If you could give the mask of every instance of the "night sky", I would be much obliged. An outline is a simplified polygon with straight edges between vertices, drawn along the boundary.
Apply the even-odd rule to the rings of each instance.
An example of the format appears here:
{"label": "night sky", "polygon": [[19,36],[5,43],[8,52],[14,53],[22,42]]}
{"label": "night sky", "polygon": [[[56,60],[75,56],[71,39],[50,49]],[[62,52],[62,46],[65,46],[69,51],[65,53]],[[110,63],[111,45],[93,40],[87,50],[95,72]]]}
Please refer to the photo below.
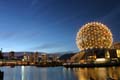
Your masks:
{"label": "night sky", "polygon": [[76,35],[80,27],[84,24],[93,21],[97,21],[102,22],[102,23],[107,25],[111,30],[113,34],[114,41],[120,41],[120,0],[0,0],[0,47],[4,49],[2,50],[7,52],[12,51],[37,51],[50,53],[55,52],[71,52],[77,51],[79,50],[76,45],[75,38],[76,40]]}

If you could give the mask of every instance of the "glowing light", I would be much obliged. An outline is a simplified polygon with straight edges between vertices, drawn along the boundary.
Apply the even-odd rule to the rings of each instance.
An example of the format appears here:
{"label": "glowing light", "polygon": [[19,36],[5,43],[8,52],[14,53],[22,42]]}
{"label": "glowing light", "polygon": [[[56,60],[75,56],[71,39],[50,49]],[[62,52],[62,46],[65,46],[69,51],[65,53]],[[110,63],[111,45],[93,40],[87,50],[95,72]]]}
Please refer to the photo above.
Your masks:
{"label": "glowing light", "polygon": [[97,58],[95,62],[98,63],[103,63],[107,60],[104,58]]}
{"label": "glowing light", "polygon": [[120,50],[117,50],[117,57],[120,58]]}
{"label": "glowing light", "polygon": [[88,23],[82,26],[78,32],[77,34],[76,41],[77,45],[80,50],[82,50],[90,48],[110,48],[112,44],[113,40],[111,31],[109,30],[107,26],[101,23],[95,22],[90,22],[92,23]]}
{"label": "glowing light", "polygon": [[24,66],[21,67],[22,71],[22,80],[25,80],[24,71]]}

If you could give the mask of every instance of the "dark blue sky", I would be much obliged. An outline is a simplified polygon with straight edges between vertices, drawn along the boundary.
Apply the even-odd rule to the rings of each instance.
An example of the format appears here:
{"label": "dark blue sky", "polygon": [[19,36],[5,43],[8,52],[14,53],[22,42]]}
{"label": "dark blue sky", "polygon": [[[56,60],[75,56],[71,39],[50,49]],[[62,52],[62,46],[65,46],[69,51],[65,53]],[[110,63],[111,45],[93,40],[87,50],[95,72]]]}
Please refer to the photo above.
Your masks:
{"label": "dark blue sky", "polygon": [[12,51],[10,50],[19,51],[32,51],[49,52],[47,53],[56,52],[77,51],[78,51],[75,40],[77,32],[82,25],[88,22],[94,21],[98,21],[103,23],[107,25],[111,30],[113,34],[114,41],[120,41],[120,1],[118,0],[0,0],[0,47],[3,48],[3,51]]}

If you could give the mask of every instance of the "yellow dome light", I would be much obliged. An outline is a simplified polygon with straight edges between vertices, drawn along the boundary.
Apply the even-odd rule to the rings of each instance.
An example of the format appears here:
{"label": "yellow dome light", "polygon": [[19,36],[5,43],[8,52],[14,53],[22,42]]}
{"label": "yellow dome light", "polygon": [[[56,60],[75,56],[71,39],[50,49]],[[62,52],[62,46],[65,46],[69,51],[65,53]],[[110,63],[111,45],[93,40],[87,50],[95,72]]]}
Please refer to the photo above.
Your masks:
{"label": "yellow dome light", "polygon": [[82,26],[78,32],[77,34],[76,41],[77,45],[80,50],[82,50],[90,48],[110,48],[112,44],[113,40],[111,31],[109,30],[107,26],[101,23],[97,22],[90,22],[92,23],[88,23]]}

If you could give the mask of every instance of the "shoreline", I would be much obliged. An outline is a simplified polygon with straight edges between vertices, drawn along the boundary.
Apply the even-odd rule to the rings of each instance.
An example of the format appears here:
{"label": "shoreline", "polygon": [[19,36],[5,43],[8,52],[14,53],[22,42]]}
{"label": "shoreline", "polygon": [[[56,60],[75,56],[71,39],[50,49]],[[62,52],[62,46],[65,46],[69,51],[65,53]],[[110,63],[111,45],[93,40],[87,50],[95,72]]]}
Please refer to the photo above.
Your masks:
{"label": "shoreline", "polygon": [[64,64],[63,66],[67,68],[88,68],[101,67],[109,67],[116,66],[120,66],[120,63],[101,63],[93,64],[95,63],[90,63],[88,64]]}

